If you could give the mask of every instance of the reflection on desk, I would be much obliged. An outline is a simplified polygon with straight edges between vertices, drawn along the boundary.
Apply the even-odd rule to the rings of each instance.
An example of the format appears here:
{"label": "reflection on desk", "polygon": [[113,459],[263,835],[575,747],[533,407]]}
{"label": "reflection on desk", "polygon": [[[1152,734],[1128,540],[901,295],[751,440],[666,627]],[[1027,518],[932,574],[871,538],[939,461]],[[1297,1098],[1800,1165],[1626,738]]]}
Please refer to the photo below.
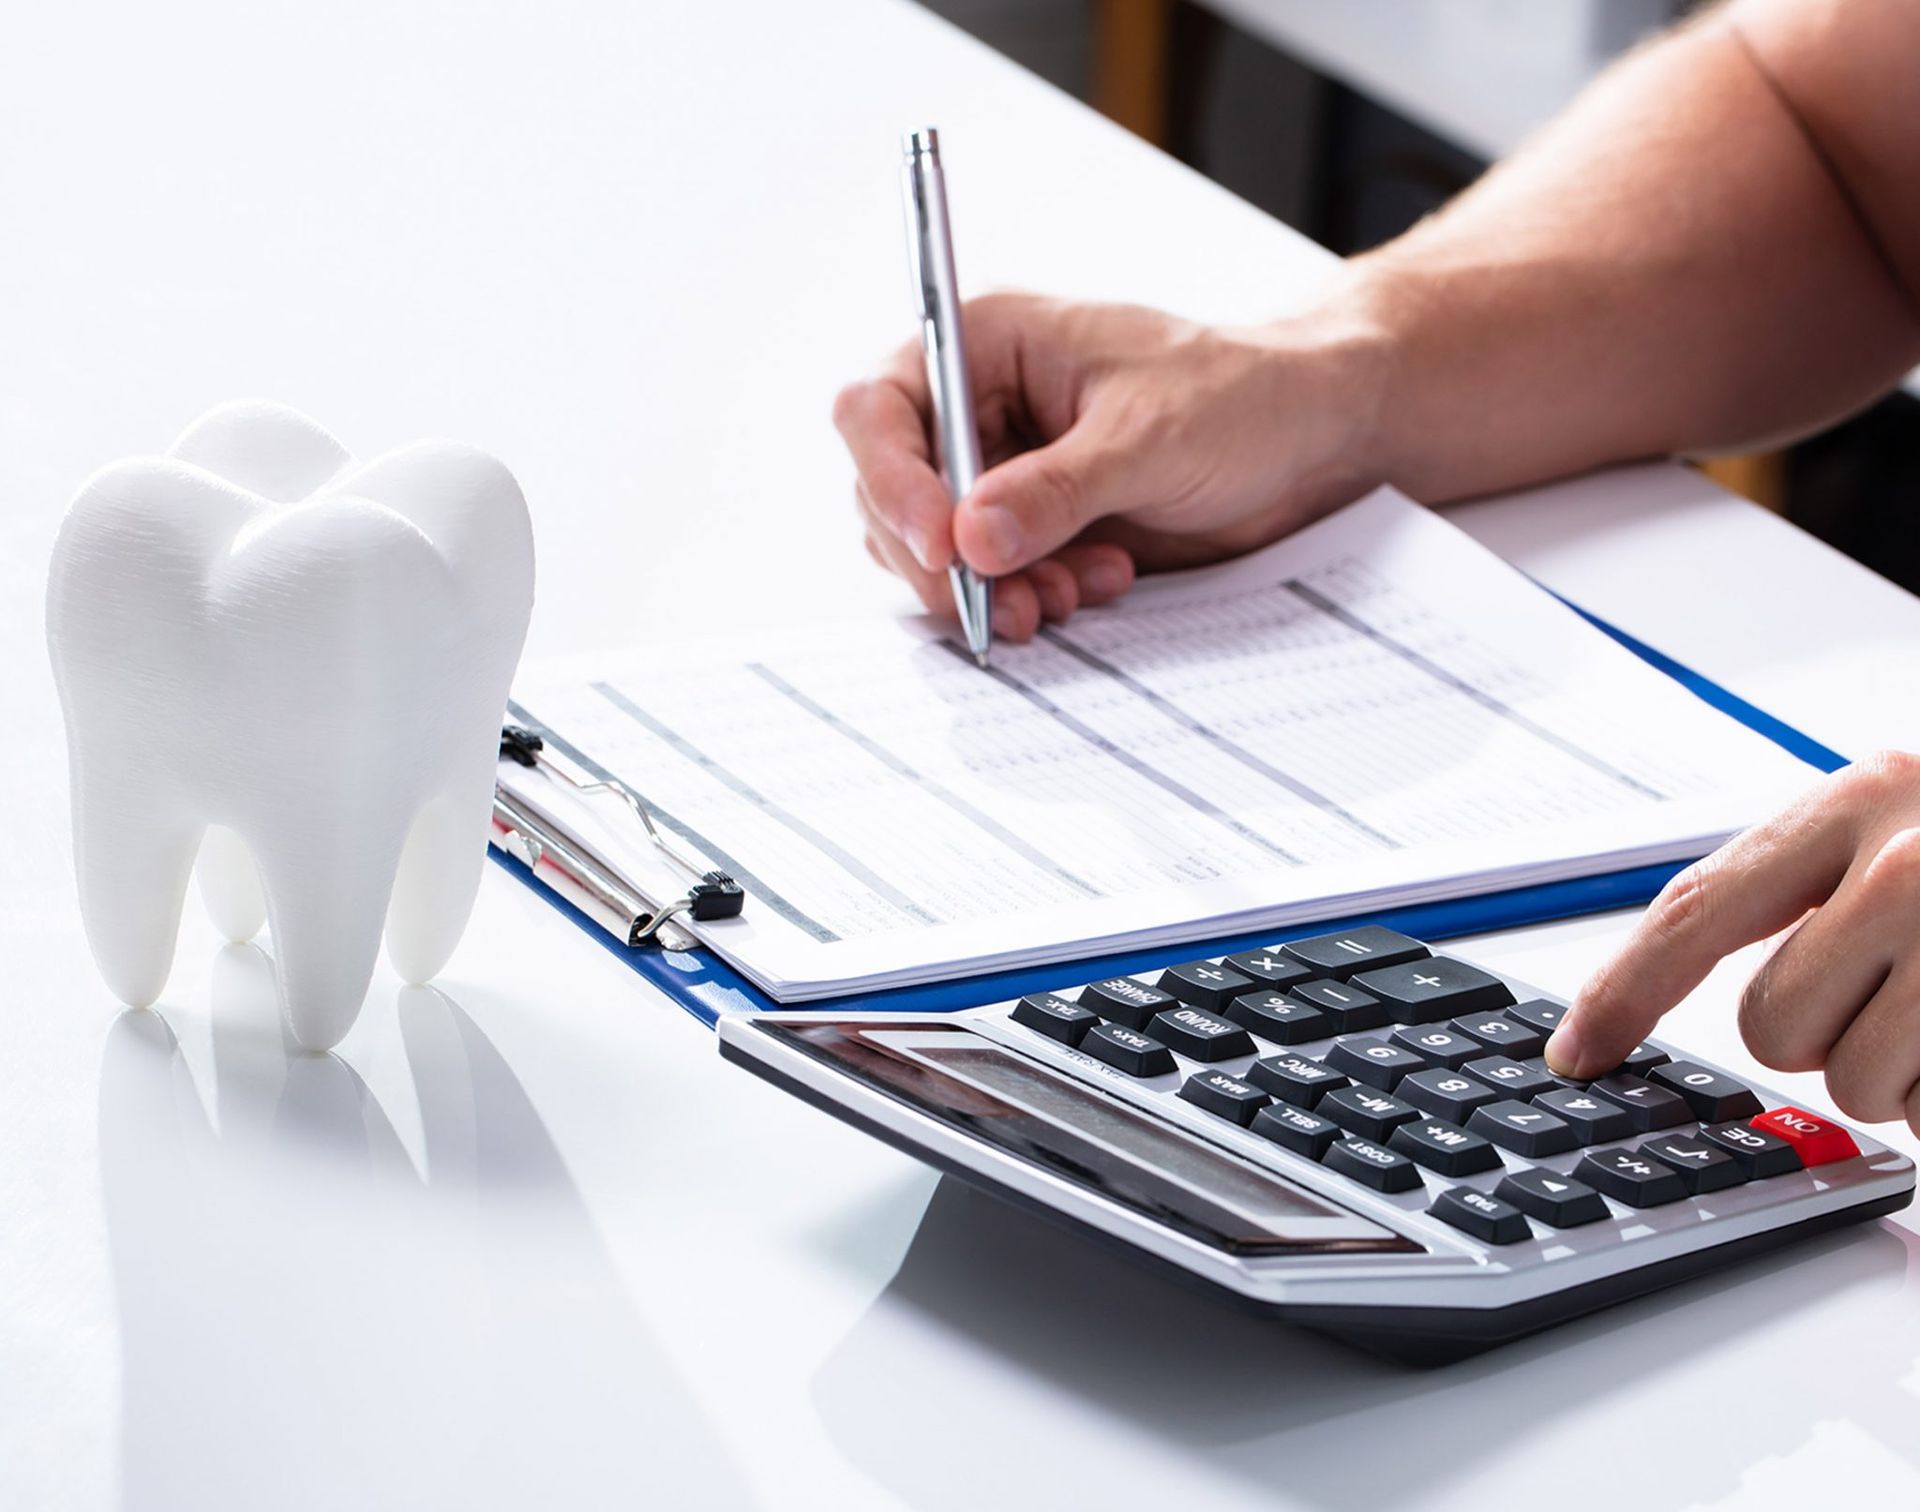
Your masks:
{"label": "reflection on desk", "polygon": [[[1574,1323],[1440,1371],[1412,1372],[1305,1331],[1261,1319],[1128,1262],[1085,1240],[944,1177],[893,1283],[817,1375],[812,1393],[826,1427],[849,1459],[913,1505],[958,1511],[1001,1505],[1129,1506],[1171,1455],[1190,1468],[1192,1506],[1295,1504],[1360,1511],[1440,1503],[1510,1469],[1516,1488],[1529,1484],[1524,1457],[1558,1448],[1560,1472],[1532,1484],[1558,1508],[1618,1510],[1623,1487],[1613,1476],[1565,1473],[1570,1466],[1630,1465],[1621,1430],[1665,1438],[1655,1502],[1677,1508],[1736,1496],[1742,1468],[1797,1447],[1836,1418],[1909,1475],[1920,1468],[1912,1363],[1920,1347],[1920,1239],[1884,1223],[1842,1232]],[[1885,1329],[1850,1342],[1846,1377],[1795,1381],[1797,1362],[1832,1356],[1829,1306],[1862,1290],[1881,1296]],[[1693,1374],[1740,1333],[1760,1334],[1777,1371],[1730,1388],[1724,1373]],[[936,1348],[955,1368],[934,1374],[918,1367]]]}
{"label": "reflection on desk", "polygon": [[708,1488],[711,1506],[743,1506],[748,1491],[624,1290],[550,1137],[509,1066],[458,1004],[431,988],[401,990],[397,1009],[423,1136],[424,1169],[416,1168],[387,1113],[354,1068],[334,1054],[305,1054],[280,1037],[269,958],[251,946],[227,946],[216,963],[212,990],[213,1086],[197,1089],[171,1026],[156,1012],[124,1012],[109,1030],[101,1077],[100,1136],[109,1233],[124,1349],[121,1478],[126,1506],[272,1508],[645,1505],[658,1476],[671,1474],[679,1507],[689,1485]]}

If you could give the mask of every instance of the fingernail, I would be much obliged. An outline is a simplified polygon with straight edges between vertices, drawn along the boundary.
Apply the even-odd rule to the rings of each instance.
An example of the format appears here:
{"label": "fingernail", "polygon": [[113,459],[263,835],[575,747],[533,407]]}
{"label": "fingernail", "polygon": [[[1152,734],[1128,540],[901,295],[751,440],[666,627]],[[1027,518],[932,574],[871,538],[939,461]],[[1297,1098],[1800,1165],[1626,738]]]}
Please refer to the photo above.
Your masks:
{"label": "fingernail", "polygon": [[928,571],[936,570],[929,536],[923,527],[915,523],[908,523],[904,529],[904,536],[911,552],[922,568]]}
{"label": "fingernail", "polygon": [[1578,1029],[1572,1017],[1568,1015],[1556,1028],[1546,1044],[1545,1057],[1549,1069],[1558,1075],[1571,1076],[1577,1072],[1581,1049]]}
{"label": "fingernail", "polygon": [[1001,567],[1009,566],[1019,560],[1022,544],[1022,535],[1019,523],[1008,509],[990,505],[974,511],[977,533],[984,539],[990,559]]}
{"label": "fingernail", "polygon": [[1083,581],[1085,589],[1092,595],[1104,598],[1116,596],[1125,591],[1129,584],[1130,575],[1124,567],[1114,562],[1097,562],[1086,569]]}

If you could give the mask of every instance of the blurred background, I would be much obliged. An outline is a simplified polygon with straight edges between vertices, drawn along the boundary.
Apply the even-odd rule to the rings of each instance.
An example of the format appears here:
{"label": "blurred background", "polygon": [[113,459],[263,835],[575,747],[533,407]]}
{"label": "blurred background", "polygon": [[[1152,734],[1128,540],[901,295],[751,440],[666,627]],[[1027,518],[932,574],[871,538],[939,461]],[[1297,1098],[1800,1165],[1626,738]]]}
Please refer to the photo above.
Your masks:
{"label": "blurred background", "polygon": [[[1334,251],[1351,255],[1390,238],[1439,206],[1558,110],[1612,58],[1696,6],[1699,0],[921,0],[930,9]],[[1715,460],[1705,465],[1721,482],[1790,518],[1905,587],[1920,592],[1920,377],[1860,415],[1781,453]]]}

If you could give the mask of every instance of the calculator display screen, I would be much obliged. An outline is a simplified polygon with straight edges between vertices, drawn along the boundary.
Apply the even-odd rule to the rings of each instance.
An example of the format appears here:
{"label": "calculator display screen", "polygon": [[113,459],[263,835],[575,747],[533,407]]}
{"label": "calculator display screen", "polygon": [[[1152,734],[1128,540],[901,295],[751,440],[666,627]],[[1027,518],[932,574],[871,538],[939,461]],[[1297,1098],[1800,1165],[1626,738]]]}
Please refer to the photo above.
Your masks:
{"label": "calculator display screen", "polygon": [[760,1023],[765,1032],[949,1126],[1213,1247],[1240,1255],[1403,1251],[1417,1248],[1409,1240],[1151,1117],[1106,1098],[961,1028],[931,1028],[924,1023]]}

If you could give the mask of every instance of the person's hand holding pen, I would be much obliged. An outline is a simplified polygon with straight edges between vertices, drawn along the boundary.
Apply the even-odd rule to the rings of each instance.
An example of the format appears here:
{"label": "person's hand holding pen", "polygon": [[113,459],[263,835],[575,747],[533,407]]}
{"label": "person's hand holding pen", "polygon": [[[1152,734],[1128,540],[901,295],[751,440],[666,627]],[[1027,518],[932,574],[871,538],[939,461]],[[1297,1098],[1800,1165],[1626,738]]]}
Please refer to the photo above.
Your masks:
{"label": "person's hand holding pen", "polygon": [[872,557],[910,583],[930,612],[952,619],[955,610],[946,570],[956,551],[977,572],[996,578],[995,636],[1023,642],[1040,624],[1122,595],[1140,571],[1197,564],[1261,546],[1365,492],[1377,479],[1355,469],[1353,459],[1380,455],[1367,433],[1377,399],[1367,324],[1336,311],[1249,331],[1209,328],[1138,307],[1076,304],[1023,294],[996,294],[967,302],[964,326],[986,472],[957,507],[950,503],[929,442],[934,418],[919,341],[898,348],[878,375],[842,390],[833,415],[857,466],[856,498]]}

